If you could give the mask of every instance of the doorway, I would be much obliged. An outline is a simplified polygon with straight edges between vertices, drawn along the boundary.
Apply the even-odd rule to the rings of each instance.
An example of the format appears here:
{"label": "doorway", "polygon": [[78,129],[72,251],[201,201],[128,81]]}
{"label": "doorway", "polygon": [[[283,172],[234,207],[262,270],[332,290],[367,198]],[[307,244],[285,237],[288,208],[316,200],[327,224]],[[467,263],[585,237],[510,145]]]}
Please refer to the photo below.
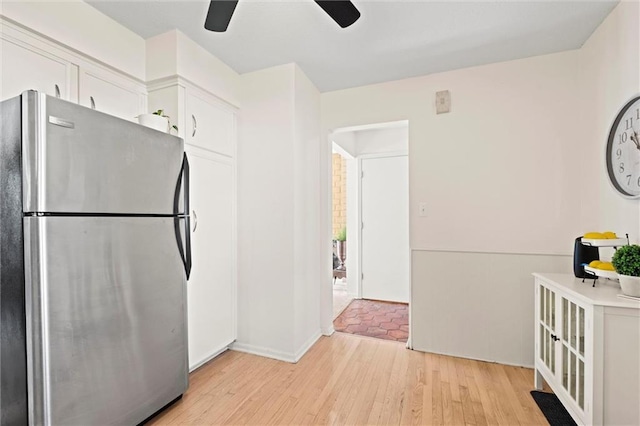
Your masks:
{"label": "doorway", "polygon": [[[333,201],[332,212],[335,232],[336,228],[336,193],[346,197],[346,255],[344,263],[345,278],[336,278],[333,285],[334,330],[367,335],[375,334],[382,335],[385,330],[373,329],[383,323],[388,330],[400,330],[401,324],[403,332],[396,332],[394,338],[403,335],[405,342],[408,331],[408,305],[410,297],[409,257],[408,170],[408,121],[339,129],[330,135],[333,147],[332,176],[338,167],[343,167],[343,193],[335,190],[336,178],[332,177]],[[345,294],[350,307],[343,311]],[[363,313],[363,318],[353,317],[354,313]],[[385,314],[392,315],[385,320]],[[391,302],[400,304],[395,307]]]}

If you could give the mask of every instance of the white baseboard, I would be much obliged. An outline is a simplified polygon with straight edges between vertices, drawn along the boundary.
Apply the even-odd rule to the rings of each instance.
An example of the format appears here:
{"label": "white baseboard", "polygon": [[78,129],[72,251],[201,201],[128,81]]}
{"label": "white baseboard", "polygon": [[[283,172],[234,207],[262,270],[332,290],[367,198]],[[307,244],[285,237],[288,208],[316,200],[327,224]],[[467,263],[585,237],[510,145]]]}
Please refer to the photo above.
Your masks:
{"label": "white baseboard", "polygon": [[295,356],[295,362],[297,363],[306,353],[317,341],[322,335],[321,331],[319,330],[311,336],[301,347],[296,353]]}
{"label": "white baseboard", "polygon": [[451,353],[440,351],[425,350],[419,349],[414,348],[413,350],[423,352],[436,354],[441,355],[454,357],[468,359],[476,361],[493,363],[505,365],[510,366],[528,368],[532,369],[535,367],[532,365],[527,365],[522,363],[506,361],[485,359],[478,357],[474,357],[464,354],[455,353]]}
{"label": "white baseboard", "polygon": [[235,342],[229,349],[236,351],[269,358],[291,363],[296,363],[295,354],[276,350],[266,347],[253,345],[240,342]]}
{"label": "white baseboard", "polygon": [[332,325],[328,327],[323,327],[321,330],[322,335],[327,336],[331,336],[335,331],[335,330]]}
{"label": "white baseboard", "polygon": [[192,366],[190,366],[189,371],[190,373],[199,368],[216,357],[229,349],[229,346],[228,346],[223,347],[223,348],[209,356],[208,356],[201,360],[197,362]]}
{"label": "white baseboard", "polygon": [[285,352],[266,347],[253,345],[240,342],[234,342],[230,347],[231,350],[269,358],[291,363],[297,363],[311,347],[321,337],[322,333],[318,331],[303,344],[299,350],[294,353]]}

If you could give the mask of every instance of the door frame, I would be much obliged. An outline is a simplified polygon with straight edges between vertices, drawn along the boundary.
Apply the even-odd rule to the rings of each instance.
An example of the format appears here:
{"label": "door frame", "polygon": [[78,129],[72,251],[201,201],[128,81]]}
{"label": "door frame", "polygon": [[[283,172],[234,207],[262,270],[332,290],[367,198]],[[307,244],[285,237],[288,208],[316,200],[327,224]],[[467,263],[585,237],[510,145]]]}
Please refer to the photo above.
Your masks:
{"label": "door frame", "polygon": [[[377,129],[402,125],[409,127],[409,145],[411,141],[411,120],[407,118],[402,118],[390,121],[380,121],[368,124],[347,124],[339,127],[323,129],[324,146],[322,152],[324,166],[321,170],[321,179],[324,183],[323,193],[321,197],[323,209],[322,231],[321,240],[326,249],[323,253],[323,260],[326,279],[321,284],[321,333],[330,337],[334,332],[333,323],[332,270],[330,261],[332,250],[331,240],[332,230],[332,214],[331,175],[333,168],[331,155],[334,141],[334,135],[345,132]],[[412,261],[410,240],[409,272],[410,288],[409,315],[409,337],[407,341],[407,348],[412,349],[412,284],[411,265]],[[411,157],[409,146],[406,151],[409,162],[409,178],[411,174]],[[411,193],[409,193],[409,213],[411,210]],[[411,226],[411,216],[409,216],[409,226]],[[359,174],[362,168],[358,167]],[[409,179],[409,186],[412,184]]]}

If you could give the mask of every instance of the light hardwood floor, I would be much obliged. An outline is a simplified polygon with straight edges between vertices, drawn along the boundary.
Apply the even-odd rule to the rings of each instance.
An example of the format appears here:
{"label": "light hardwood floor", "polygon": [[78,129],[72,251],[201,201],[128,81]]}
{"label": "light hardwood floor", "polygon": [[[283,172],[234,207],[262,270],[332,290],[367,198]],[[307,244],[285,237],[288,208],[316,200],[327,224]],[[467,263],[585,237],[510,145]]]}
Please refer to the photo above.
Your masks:
{"label": "light hardwood floor", "polygon": [[296,365],[229,350],[190,375],[190,387],[182,400],[163,412],[149,423],[155,425],[268,424],[377,424],[516,425],[520,424],[543,425],[548,424],[529,393],[533,386],[533,370],[407,350],[401,343],[339,333],[328,337],[322,337]]}

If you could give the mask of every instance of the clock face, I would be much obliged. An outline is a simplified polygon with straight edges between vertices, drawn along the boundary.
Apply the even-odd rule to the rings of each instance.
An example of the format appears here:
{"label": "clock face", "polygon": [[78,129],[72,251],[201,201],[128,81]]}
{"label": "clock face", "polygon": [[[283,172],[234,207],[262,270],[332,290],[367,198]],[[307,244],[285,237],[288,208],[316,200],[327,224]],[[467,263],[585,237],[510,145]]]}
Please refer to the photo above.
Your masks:
{"label": "clock face", "polygon": [[616,118],[611,128],[607,144],[606,157],[608,175],[615,189],[625,197],[636,198],[640,197],[640,96],[636,96],[624,106]]}

